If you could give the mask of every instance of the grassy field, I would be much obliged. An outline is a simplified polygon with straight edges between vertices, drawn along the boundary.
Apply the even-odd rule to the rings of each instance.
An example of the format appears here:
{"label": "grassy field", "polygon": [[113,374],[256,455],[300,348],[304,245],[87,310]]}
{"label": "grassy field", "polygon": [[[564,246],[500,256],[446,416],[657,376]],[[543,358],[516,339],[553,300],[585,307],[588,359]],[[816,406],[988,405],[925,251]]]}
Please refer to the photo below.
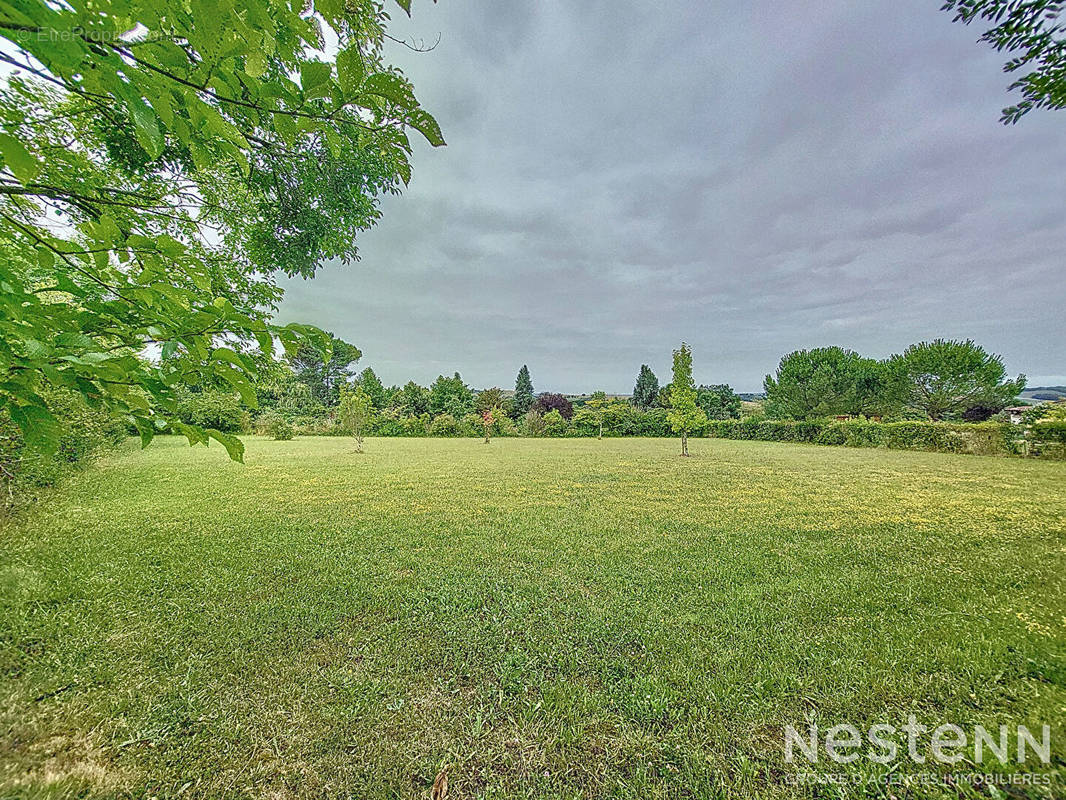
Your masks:
{"label": "grassy field", "polygon": [[877,777],[890,770],[864,757],[845,766],[784,763],[782,725],[903,723],[911,713],[924,724],[1052,726],[1051,786],[992,793],[1062,796],[1066,713],[1066,465],[1003,459],[703,439],[691,441],[692,459],[677,458],[677,442],[662,440],[369,440],[362,456],[344,439],[248,440],[247,465],[227,462],[223,451],[158,440],[145,452],[128,448],[75,477],[31,513],[0,528],[0,797],[427,797],[435,775],[447,766],[451,798],[989,796],[989,791],[920,784],[922,771],[996,770],[998,761],[938,766],[896,762],[887,789],[792,785],[788,776],[807,771]]}

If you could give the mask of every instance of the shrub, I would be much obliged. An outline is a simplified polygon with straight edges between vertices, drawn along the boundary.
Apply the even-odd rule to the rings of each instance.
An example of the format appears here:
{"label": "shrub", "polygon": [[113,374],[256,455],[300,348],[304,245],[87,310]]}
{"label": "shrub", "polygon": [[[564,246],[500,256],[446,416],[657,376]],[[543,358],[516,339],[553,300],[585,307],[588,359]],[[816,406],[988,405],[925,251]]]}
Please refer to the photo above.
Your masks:
{"label": "shrub", "polygon": [[842,423],[845,435],[844,445],[852,447],[880,447],[885,446],[884,426],[880,423],[863,420],[854,420]]}
{"label": "shrub", "polygon": [[281,414],[274,411],[270,411],[259,416],[256,421],[255,429],[257,434],[271,437],[276,440],[292,440],[296,434],[296,430],[293,424]]}
{"label": "shrub", "polygon": [[522,428],[525,435],[533,437],[537,437],[545,435],[545,430],[544,415],[536,410],[530,410],[525,414],[522,424]]}
{"label": "shrub", "polygon": [[544,432],[546,436],[557,437],[565,436],[570,432],[571,427],[569,422],[556,408],[543,415]]}
{"label": "shrub", "polygon": [[573,416],[573,407],[570,401],[566,397],[561,394],[555,393],[542,393],[537,398],[533,406],[533,410],[539,411],[546,416],[550,411],[557,411],[565,420],[569,421]]}
{"label": "shrub", "polygon": [[429,436],[440,437],[452,437],[460,435],[460,426],[458,421],[449,413],[442,413],[433,418],[428,429]]}
{"label": "shrub", "polygon": [[394,409],[372,414],[365,427],[367,435],[387,437],[400,437],[408,435],[404,416]]}
{"label": "shrub", "polygon": [[190,392],[186,390],[180,393],[177,411],[177,415],[183,423],[216,429],[225,433],[237,433],[249,430],[251,426],[251,419],[247,410],[243,408],[237,395],[213,390],[208,390],[201,392]]}
{"label": "shrub", "polygon": [[55,453],[42,453],[26,448],[19,428],[10,419],[5,411],[0,412],[0,485],[4,490],[3,505],[10,505],[33,489],[51,486],[74,467],[88,461],[98,452],[121,442],[127,435],[126,426],[105,411],[88,406],[79,395],[69,391],[52,389],[43,391],[42,395],[50,411],[60,424],[61,430]]}
{"label": "shrub", "polygon": [[1061,458],[1066,458],[1066,421],[1058,420],[1045,420],[1034,424],[1031,429],[1032,438],[1037,444],[1037,454],[1057,455]]}
{"label": "shrub", "polygon": [[375,414],[369,423],[367,428],[369,435],[378,436],[405,437],[422,437],[428,435],[427,430],[430,424],[430,418],[428,414],[414,415],[406,415],[396,410],[390,410],[379,414]]}
{"label": "shrub", "polygon": [[479,437],[483,435],[483,419],[480,413],[470,412],[462,417],[459,421],[459,431],[458,435],[465,437]]}
{"label": "shrub", "polygon": [[279,415],[273,421],[270,427],[270,433],[275,440],[283,441],[292,440],[296,434],[294,426],[287,420],[283,417]]}
{"label": "shrub", "polygon": [[963,423],[905,422],[883,423],[860,419],[844,421],[832,420],[787,421],[748,419],[740,421],[712,420],[707,423],[706,435],[723,438],[791,442],[805,442],[826,445],[861,447],[878,447],[987,455],[1020,453],[1024,449],[1020,427],[996,422],[969,424]]}
{"label": "shrub", "polygon": [[348,435],[338,420],[332,417],[324,416],[302,416],[291,420],[297,435],[304,436],[323,436]]}
{"label": "shrub", "polygon": [[[506,437],[519,435],[519,430],[517,425],[510,417],[503,408],[498,407],[493,410],[492,418],[493,419],[490,431],[492,436],[502,436]],[[483,419],[479,422],[483,427]]]}

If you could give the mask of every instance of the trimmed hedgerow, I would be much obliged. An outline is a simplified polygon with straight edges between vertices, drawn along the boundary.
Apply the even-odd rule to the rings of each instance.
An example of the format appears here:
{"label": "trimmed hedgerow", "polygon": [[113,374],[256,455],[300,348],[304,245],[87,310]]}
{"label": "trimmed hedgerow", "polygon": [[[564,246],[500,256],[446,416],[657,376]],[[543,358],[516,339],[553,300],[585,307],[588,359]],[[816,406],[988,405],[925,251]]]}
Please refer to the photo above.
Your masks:
{"label": "trimmed hedgerow", "polygon": [[883,423],[866,420],[815,420],[801,421],[748,419],[739,421],[729,420],[707,422],[704,435],[720,438],[809,443],[856,447],[873,447],[987,455],[1020,453],[1018,444],[1025,431],[1016,426],[1002,423],[945,423],[914,421]]}

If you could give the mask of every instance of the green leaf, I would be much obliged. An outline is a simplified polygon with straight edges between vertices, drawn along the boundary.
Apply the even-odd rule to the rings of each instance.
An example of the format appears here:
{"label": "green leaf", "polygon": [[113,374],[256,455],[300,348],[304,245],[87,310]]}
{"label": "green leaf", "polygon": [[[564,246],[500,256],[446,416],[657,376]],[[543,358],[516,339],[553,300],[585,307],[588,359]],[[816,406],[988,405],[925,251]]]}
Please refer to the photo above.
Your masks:
{"label": "green leaf", "polygon": [[135,136],[138,142],[153,160],[161,155],[163,148],[163,137],[159,127],[156,115],[142,99],[138,98],[128,103],[129,110],[134,123]]}
{"label": "green leaf", "polygon": [[355,95],[359,89],[365,73],[362,56],[357,47],[353,46],[339,52],[336,58],[339,83],[346,96],[351,97]]}
{"label": "green leaf", "polygon": [[153,439],[155,434],[155,428],[148,420],[138,417],[133,419],[139,433],[142,449],[147,448]]}
{"label": "green leaf", "polygon": [[444,146],[446,143],[443,137],[440,127],[434,117],[424,110],[420,108],[414,108],[407,116],[409,124],[421,133],[431,145],[435,147]]}
{"label": "green leaf", "polygon": [[23,346],[27,358],[32,361],[38,361],[47,359],[53,353],[52,348],[37,340],[33,339],[24,339]]}
{"label": "green leaf", "polygon": [[18,139],[7,134],[0,134],[0,151],[3,155],[4,164],[8,167],[18,180],[25,184],[31,181],[40,173],[41,165],[35,156],[30,153]]}
{"label": "green leaf", "polygon": [[396,0],[397,5],[399,5],[407,14],[410,18],[411,12],[411,0]]}
{"label": "green leaf", "polygon": [[96,343],[92,338],[85,334],[80,332],[65,332],[56,337],[55,341],[57,346],[67,348],[89,348],[94,347]]}
{"label": "green leaf", "polygon": [[329,82],[332,76],[332,68],[330,64],[316,61],[304,61],[300,66],[301,86],[305,93],[313,93],[315,89]]}
{"label": "green leaf", "polygon": [[211,354],[211,359],[224,362],[231,364],[243,372],[249,372],[251,371],[245,359],[235,351],[227,347],[218,347],[213,350]]}
{"label": "green leaf", "polygon": [[253,409],[258,407],[258,400],[254,387],[244,373],[223,362],[215,361],[214,370],[217,375],[227,381],[240,395],[243,402]]}
{"label": "green leaf", "polygon": [[250,77],[257,78],[262,77],[267,71],[267,60],[263,52],[256,50],[246,56],[245,61],[245,71]]}
{"label": "green leaf", "polygon": [[245,449],[242,441],[237,437],[233,435],[227,434],[212,428],[205,429],[206,434],[222,444],[233,461],[243,463]]}
{"label": "green leaf", "polygon": [[418,103],[406,82],[398,76],[392,73],[376,73],[366,78],[364,89],[370,94],[382,97],[406,109],[413,109],[417,107]]}
{"label": "green leaf", "polygon": [[60,424],[48,410],[42,406],[34,405],[12,406],[8,412],[12,420],[20,429],[27,446],[42,453],[50,454],[55,452],[58,447],[58,441],[62,430]]}

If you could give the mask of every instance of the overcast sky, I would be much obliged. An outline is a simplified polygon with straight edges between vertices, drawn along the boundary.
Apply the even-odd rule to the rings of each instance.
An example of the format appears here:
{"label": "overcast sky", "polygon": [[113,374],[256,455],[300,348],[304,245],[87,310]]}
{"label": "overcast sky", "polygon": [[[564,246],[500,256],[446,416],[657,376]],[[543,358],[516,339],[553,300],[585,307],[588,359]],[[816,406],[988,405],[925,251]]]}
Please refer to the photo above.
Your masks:
{"label": "overcast sky", "polygon": [[936,0],[784,2],[502,2],[443,0],[437,5],[416,1],[410,23],[396,10],[394,34],[441,41],[429,54],[390,50],[443,128],[447,148],[416,147],[413,182],[402,196],[383,200],[383,221],[360,238],[361,262],[324,265],[315,281],[289,280],[281,319],[315,323],[356,344],[385,383],[423,382],[458,370],[474,387],[512,387],[518,367],[528,363],[537,390],[629,392],[642,362],[669,381],[671,349],[684,339],[693,346],[696,382],[729,382],[739,391],[761,391],[762,378],[791,349],[838,344],[879,358],[934,337],[974,338],[1036,383],[1066,383],[1066,269],[1066,112],[1033,112],[1012,128],[999,124],[1000,109],[1010,103],[1002,56],[975,42],[983,28],[954,24]]}

